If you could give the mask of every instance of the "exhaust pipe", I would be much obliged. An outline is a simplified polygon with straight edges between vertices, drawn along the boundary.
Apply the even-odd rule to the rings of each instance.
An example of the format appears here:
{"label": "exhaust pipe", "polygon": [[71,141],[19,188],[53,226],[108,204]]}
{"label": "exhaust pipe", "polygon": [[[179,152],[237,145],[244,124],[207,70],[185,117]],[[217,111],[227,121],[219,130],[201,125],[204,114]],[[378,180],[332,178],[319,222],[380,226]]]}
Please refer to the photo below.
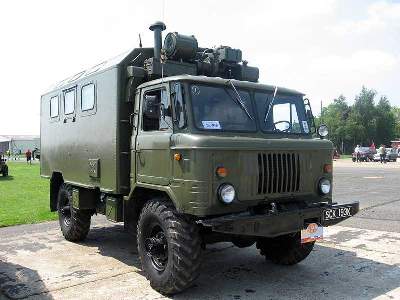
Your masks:
{"label": "exhaust pipe", "polygon": [[149,27],[150,30],[154,32],[154,57],[158,59],[160,59],[162,43],[162,30],[163,32],[166,28],[166,26],[163,22],[157,21],[159,22],[156,22]]}

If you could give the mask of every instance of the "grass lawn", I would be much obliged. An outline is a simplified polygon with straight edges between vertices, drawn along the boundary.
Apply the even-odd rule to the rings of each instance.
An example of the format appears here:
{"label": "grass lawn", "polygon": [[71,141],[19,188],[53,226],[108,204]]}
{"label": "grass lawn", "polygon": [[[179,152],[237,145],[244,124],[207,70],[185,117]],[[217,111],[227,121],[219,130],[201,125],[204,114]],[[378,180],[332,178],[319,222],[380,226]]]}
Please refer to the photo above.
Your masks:
{"label": "grass lawn", "polygon": [[340,159],[351,159],[352,157],[352,155],[342,155],[341,154]]}
{"label": "grass lawn", "polygon": [[40,177],[40,168],[39,164],[28,165],[24,162],[9,162],[9,177],[4,177],[0,175],[0,227],[9,226],[19,224],[35,223],[57,219],[57,214],[49,211],[49,180]]}

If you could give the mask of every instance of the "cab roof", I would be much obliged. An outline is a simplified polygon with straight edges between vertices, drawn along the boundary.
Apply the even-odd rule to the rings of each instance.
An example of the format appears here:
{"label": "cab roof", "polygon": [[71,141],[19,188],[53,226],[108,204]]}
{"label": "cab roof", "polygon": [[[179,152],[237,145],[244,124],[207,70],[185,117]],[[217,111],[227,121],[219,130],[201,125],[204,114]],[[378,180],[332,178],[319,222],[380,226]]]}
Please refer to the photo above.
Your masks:
{"label": "cab roof", "polygon": [[[175,76],[166,77],[146,82],[137,87],[142,88],[157,84],[160,84],[164,82],[181,81],[187,81],[198,82],[206,84],[215,84],[228,85],[230,81],[237,87],[248,89],[266,90],[274,92],[276,86],[246,81],[242,81],[233,79],[227,79],[219,77],[196,76],[192,75],[179,75]],[[304,96],[305,94],[293,89],[290,89],[278,86],[278,92],[293,95],[299,95]]]}

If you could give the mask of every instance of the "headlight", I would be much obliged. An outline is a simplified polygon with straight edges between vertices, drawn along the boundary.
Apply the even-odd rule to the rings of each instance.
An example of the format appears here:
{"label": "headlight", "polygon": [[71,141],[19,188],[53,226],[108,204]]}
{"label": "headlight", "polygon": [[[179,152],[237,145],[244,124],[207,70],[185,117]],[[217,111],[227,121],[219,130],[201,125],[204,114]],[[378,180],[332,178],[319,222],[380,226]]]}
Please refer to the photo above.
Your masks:
{"label": "headlight", "polygon": [[331,182],[327,179],[324,178],[320,180],[319,185],[319,189],[321,193],[325,195],[329,193],[331,189]]}
{"label": "headlight", "polygon": [[322,124],[323,125],[320,125],[318,129],[318,133],[320,137],[326,137],[328,134],[328,127],[326,125]]}
{"label": "headlight", "polygon": [[218,192],[219,199],[223,202],[227,204],[231,203],[234,200],[235,196],[235,190],[233,186],[229,184],[224,184],[219,187]]}

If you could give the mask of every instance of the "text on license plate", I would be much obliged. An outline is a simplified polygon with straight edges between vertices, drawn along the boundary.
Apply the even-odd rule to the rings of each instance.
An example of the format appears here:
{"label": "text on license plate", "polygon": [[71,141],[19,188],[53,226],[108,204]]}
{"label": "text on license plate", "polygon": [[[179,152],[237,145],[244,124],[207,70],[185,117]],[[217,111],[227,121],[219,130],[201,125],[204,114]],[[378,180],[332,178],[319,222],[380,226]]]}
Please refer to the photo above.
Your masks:
{"label": "text on license plate", "polygon": [[351,215],[351,207],[339,207],[335,208],[324,210],[323,215],[324,220],[332,220],[342,218],[350,217]]}

